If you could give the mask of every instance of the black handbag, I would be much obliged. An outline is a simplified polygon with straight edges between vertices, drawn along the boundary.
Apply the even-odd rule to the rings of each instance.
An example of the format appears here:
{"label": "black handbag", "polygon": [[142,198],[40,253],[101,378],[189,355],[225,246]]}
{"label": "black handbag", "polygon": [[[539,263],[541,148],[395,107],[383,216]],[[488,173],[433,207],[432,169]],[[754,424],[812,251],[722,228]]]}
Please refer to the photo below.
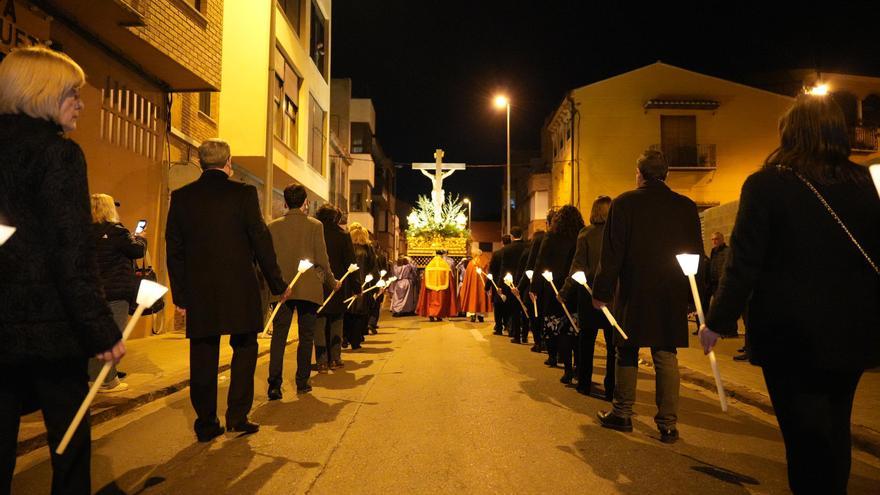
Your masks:
{"label": "black handbag", "polygon": [[[157,282],[157,275],[151,266],[146,266],[145,259],[140,267],[136,261],[136,259],[133,263],[135,282],[135,293],[139,288],[141,280],[148,280],[153,282]],[[164,296],[156,301],[151,307],[145,309],[142,314],[144,315],[148,315],[156,313],[162,310],[165,305]],[[129,314],[133,315],[136,308],[136,302],[130,305]]]}

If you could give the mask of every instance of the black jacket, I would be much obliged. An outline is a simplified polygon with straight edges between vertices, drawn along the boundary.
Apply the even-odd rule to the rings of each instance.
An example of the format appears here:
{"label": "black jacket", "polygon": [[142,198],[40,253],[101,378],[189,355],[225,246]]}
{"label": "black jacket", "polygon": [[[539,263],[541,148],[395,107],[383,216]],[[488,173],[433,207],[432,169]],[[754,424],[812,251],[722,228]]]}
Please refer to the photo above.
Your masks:
{"label": "black jacket", "polygon": [[60,127],[47,121],[22,115],[0,114],[0,218],[0,222],[16,227],[17,231],[0,249],[0,365],[86,357],[111,348],[121,337],[99,286],[94,246],[90,234],[91,216],[85,157],[76,143],[62,136]]}
{"label": "black jacket", "polygon": [[[568,237],[549,231],[543,238],[536,260],[533,278],[542,280],[537,292],[539,309],[548,315],[560,315],[564,314],[562,307],[556,297],[552,287],[543,277],[542,273],[548,270],[553,273],[553,283],[557,289],[561,289],[568,275],[571,264],[574,257],[576,245],[576,237]],[[570,295],[564,298],[567,307],[572,313],[576,308],[577,300],[575,296]]]}
{"label": "black jacket", "polygon": [[272,293],[277,295],[285,292],[286,286],[277,263],[270,233],[260,213],[257,191],[253,186],[230,180],[223,170],[206,170],[198,180],[172,192],[166,229],[167,261],[174,305],[187,309],[187,337],[196,338],[227,334],[259,333],[263,325],[264,312],[254,261],[258,264]]}
{"label": "black jacket", "polygon": [[[337,224],[323,224],[324,235],[330,266],[335,279],[340,280],[346,273],[348,268],[352,263],[356,263],[354,248],[350,235]],[[343,301],[358,292],[357,271],[347,276],[341,288],[326,305],[320,314],[337,315],[344,314],[346,309]],[[325,299],[331,291],[325,290]]]}
{"label": "black jacket", "polygon": [[704,256],[700,222],[696,205],[691,199],[671,191],[663,182],[653,180],[635,190],[621,194],[612,202],[603,237],[599,269],[594,284],[594,297],[604,302],[614,301],[614,316],[628,335],[628,341],[615,332],[615,345],[646,347],[688,347],[687,311],[691,295],[688,280],[677,261],[676,254],[689,253]]}
{"label": "black jacket", "polygon": [[529,246],[526,241],[521,239],[512,241],[509,245],[505,246],[501,251],[500,273],[492,276],[497,277],[496,281],[508,297],[512,297],[509,287],[503,281],[504,276],[509,273],[513,276],[514,284],[516,284],[522,274],[522,257],[523,253]]}
{"label": "black jacket", "polygon": [[540,247],[545,235],[545,231],[536,231],[530,243],[528,250],[524,252],[525,261],[523,264],[522,275],[519,280],[518,288],[524,299],[527,298],[527,293],[530,292],[538,293],[543,279],[537,276],[530,282],[525,272],[529,270],[535,270],[535,265]]}
{"label": "black jacket", "polygon": [[96,254],[99,271],[99,278],[107,301],[125,300],[133,304],[137,294],[137,279],[135,279],[132,261],[144,257],[146,249],[146,239],[135,237],[120,223],[103,222],[91,225],[92,238],[96,247]]}
{"label": "black jacket", "polygon": [[[708,328],[722,333],[735,334],[736,323],[750,296],[748,326],[751,360],[757,364],[798,364],[823,369],[864,369],[880,365],[880,278],[814,194],[790,172],[765,169],[750,176],[744,183],[725,270],[708,315]],[[876,264],[880,258],[880,202],[865,172],[865,184],[838,184],[826,186],[814,184]]]}
{"label": "black jacket", "polygon": [[566,298],[575,297],[577,301],[579,319],[582,324],[582,328],[609,328],[610,324],[602,313],[592,307],[592,297],[586,289],[572,279],[571,275],[578,271],[584,271],[588,285],[592,288],[599,263],[605,223],[589,225],[583,228],[577,237],[575,254],[570,267],[569,274],[559,292]]}
{"label": "black jacket", "polygon": [[[495,290],[495,284],[500,288],[503,283],[502,278],[502,271],[503,251],[508,246],[503,246],[502,248],[495,251],[492,254],[488,268],[488,273],[484,273],[485,287],[485,291],[491,291],[496,304],[500,301],[499,294]],[[493,281],[489,281],[487,274],[492,273]]]}
{"label": "black jacket", "polygon": [[[353,244],[356,262],[359,267],[358,271],[349,276],[354,292],[359,294],[362,290],[373,286],[379,279],[379,275],[377,267],[377,257],[374,250],[370,245],[360,244]],[[377,289],[373,289],[369,293],[359,296],[355,302],[347,311],[351,313],[361,315],[367,314],[373,307],[375,301],[372,297]],[[365,285],[365,279],[368,274],[373,275],[373,280]]]}
{"label": "black jacket", "polygon": [[709,261],[708,280],[709,286],[712,291],[717,287],[723,273],[723,269],[729,252],[728,248],[726,244],[721,244],[720,246],[712,249]]}

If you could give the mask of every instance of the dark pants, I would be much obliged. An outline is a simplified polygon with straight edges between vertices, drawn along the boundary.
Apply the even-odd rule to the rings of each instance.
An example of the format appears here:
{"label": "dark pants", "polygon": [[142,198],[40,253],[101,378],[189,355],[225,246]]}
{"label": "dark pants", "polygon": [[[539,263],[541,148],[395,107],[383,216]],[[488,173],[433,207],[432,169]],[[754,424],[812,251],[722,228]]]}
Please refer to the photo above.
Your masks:
{"label": "dark pants", "polygon": [[[592,381],[594,355],[596,339],[600,329],[584,325],[579,335],[579,361],[577,369],[578,381],[578,387],[588,392]],[[606,344],[606,358],[604,386],[606,397],[610,399],[613,395],[615,384],[615,370],[616,362],[615,349],[613,343],[613,331],[608,324],[607,328],[601,328]]]}
{"label": "dark pants", "polygon": [[526,343],[528,338],[528,330],[527,321],[523,321],[525,317],[521,307],[515,297],[511,294],[508,298],[507,304],[508,303],[507,326],[509,330],[511,338],[521,342]]}
{"label": "dark pants", "polygon": [[[368,329],[374,329],[378,328],[378,323],[380,316],[381,307],[384,301],[384,293],[376,299],[371,307],[368,322]],[[372,297],[371,293],[368,297]]]}
{"label": "dark pants", "polygon": [[[531,305],[527,304],[527,307],[529,307],[530,313],[528,324],[531,329],[535,345],[541,345],[543,337],[542,334],[542,318],[534,316],[534,309]],[[527,339],[527,330],[524,330],[523,337]]]}
{"label": "dark pants", "polygon": [[763,371],[768,390],[785,443],[788,469],[789,486],[794,494],[819,493],[833,495],[846,493],[851,464],[851,411],[856,388],[863,370],[833,371],[812,369],[801,366],[764,366]]}
{"label": "dark pants", "polygon": [[[655,403],[659,408],[654,420],[658,427],[670,429],[676,427],[679,398],[680,380],[677,358],[677,350],[673,348],[658,348],[652,347],[651,351],[655,369]],[[638,347],[617,347],[616,378],[613,400],[613,411],[615,415],[628,418],[633,415],[633,406],[635,402],[638,367]]]}
{"label": "dark pants", "polygon": [[577,343],[577,336],[566,333],[558,336],[557,339],[558,351],[561,356],[561,359],[564,366],[565,374],[569,376],[574,376],[574,368],[572,362],[573,356],[575,363],[577,363],[579,351]]}
{"label": "dark pants", "polygon": [[[190,339],[190,351],[191,401],[197,415],[196,430],[217,422],[217,395],[220,335]],[[227,426],[234,426],[246,421],[253,403],[254,389],[254,375],[258,353],[257,332],[251,333],[231,335],[229,343],[233,349],[230,374],[230,383],[227,400],[226,421]]]}
{"label": "dark pants", "polygon": [[283,380],[282,376],[284,356],[286,348],[288,335],[293,316],[293,311],[297,311],[298,325],[297,366],[295,377],[297,389],[307,387],[311,371],[312,354],[316,324],[318,304],[303,300],[287,300],[279,310],[273,321],[273,329],[270,350],[269,376],[268,381],[270,385],[280,386]]}
{"label": "dark pants", "polygon": [[317,319],[316,326],[316,336],[323,334],[323,342],[316,342],[316,363],[329,363],[331,361],[341,361],[341,343],[343,335],[343,314],[326,314],[322,313]]}
{"label": "dark pants", "polygon": [[360,348],[361,344],[364,340],[364,335],[367,330],[368,315],[366,314],[346,313],[344,319],[343,334],[354,350]]}
{"label": "dark pants", "polygon": [[506,323],[508,311],[507,302],[502,301],[500,297],[497,296],[495,291],[493,289],[493,310],[495,323],[494,324],[494,332],[499,334],[502,333]]}
{"label": "dark pants", "polygon": [[17,440],[21,415],[33,411],[36,406],[42,411],[51,458],[52,470],[52,494],[91,494],[90,477],[90,433],[88,415],[83,419],[63,455],[57,455],[55,451],[88,390],[87,363],[85,359],[36,364],[35,365],[0,367],[4,381],[0,389],[0,444],[2,448],[2,466],[0,470],[0,494],[9,494],[16,461]]}

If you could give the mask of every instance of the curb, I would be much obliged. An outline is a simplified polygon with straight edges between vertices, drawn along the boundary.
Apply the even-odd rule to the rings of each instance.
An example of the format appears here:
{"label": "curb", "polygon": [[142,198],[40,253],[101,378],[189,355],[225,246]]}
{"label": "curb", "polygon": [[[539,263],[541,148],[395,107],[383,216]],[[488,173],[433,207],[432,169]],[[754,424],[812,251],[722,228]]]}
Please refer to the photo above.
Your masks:
{"label": "curb", "polygon": [[[89,419],[91,427],[122,415],[136,408],[172,394],[188,387],[190,382],[188,378],[164,387],[146,392],[138,396],[108,407],[98,413],[90,414]],[[37,435],[17,442],[16,457],[24,455],[47,445],[47,432],[43,432]],[[232,361],[218,366],[218,375],[230,369]],[[267,355],[270,351],[268,348],[258,353],[257,358]],[[296,340],[287,343],[289,345]]]}

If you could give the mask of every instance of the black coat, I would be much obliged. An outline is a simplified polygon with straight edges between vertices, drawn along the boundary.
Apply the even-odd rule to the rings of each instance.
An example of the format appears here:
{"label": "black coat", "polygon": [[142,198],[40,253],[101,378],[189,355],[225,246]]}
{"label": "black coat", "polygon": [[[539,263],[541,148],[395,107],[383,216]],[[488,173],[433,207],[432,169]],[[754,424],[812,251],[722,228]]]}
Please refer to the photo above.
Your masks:
{"label": "black coat", "polygon": [[271,292],[277,295],[283,293],[286,287],[277,263],[270,233],[261,216],[256,188],[230,179],[222,170],[206,170],[198,180],[172,192],[166,232],[168,267],[174,304],[187,310],[187,338],[198,338],[218,335],[260,332],[264,315],[255,263],[259,265]]}
{"label": "black coat", "polygon": [[[765,169],[750,176],[743,185],[738,213],[731,238],[727,263],[708,316],[708,326],[717,332],[734,334],[737,322],[750,296],[748,326],[751,362],[762,365],[773,363],[803,365],[823,369],[865,369],[880,365],[880,278],[814,194],[790,172]],[[880,258],[880,201],[866,176],[861,186],[845,183],[826,186],[814,184],[876,264]]]}
{"label": "black coat", "polygon": [[[362,290],[374,285],[379,279],[379,275],[377,267],[377,257],[374,250],[370,245],[362,244],[354,244],[354,251],[356,262],[359,267],[358,271],[349,276],[352,281],[354,291],[359,294]],[[372,297],[377,289],[373,289],[369,293],[359,296],[352,306],[347,311],[354,314],[363,315],[369,313],[376,302]],[[365,279],[368,274],[373,275],[373,280],[364,286]]]}
{"label": "black coat", "polygon": [[560,290],[564,298],[575,297],[577,301],[579,319],[583,328],[610,328],[610,324],[602,312],[592,307],[592,297],[586,289],[572,279],[571,275],[578,271],[584,271],[588,285],[592,288],[598,268],[605,223],[589,225],[583,228],[577,237],[575,254],[570,267],[569,274]]}
{"label": "black coat", "polygon": [[[534,292],[537,294],[544,279],[537,280],[541,277],[536,277],[530,282],[525,272],[529,270],[535,270],[535,265],[540,247],[545,235],[545,231],[537,231],[530,242],[528,250],[524,252],[525,261],[523,265],[522,275],[519,281],[518,289],[525,299],[528,292]],[[540,275],[538,272],[534,275]]]}
{"label": "black coat", "polygon": [[99,278],[107,301],[125,300],[132,304],[136,298],[138,281],[134,274],[133,260],[143,258],[146,251],[146,240],[141,237],[135,237],[120,223],[103,222],[91,225],[91,234],[96,250],[96,254],[99,271]]}
{"label": "black coat", "polygon": [[615,345],[631,347],[688,347],[688,305],[691,298],[689,283],[676,259],[676,254],[689,253],[704,255],[698,211],[694,201],[672,191],[662,182],[653,180],[635,190],[621,194],[612,202],[603,237],[599,268],[594,285],[594,297],[604,302],[614,301],[614,316],[630,338],[624,341],[619,334],[615,334]]}
{"label": "black coat", "polygon": [[4,365],[87,357],[111,348],[121,337],[99,285],[94,245],[90,235],[91,213],[85,157],[76,143],[62,136],[60,127],[47,121],[22,115],[0,114],[0,218],[0,222],[16,227],[17,231],[0,249],[0,364]]}
{"label": "black coat", "polygon": [[[341,279],[346,273],[349,266],[356,261],[353,244],[350,235],[337,224],[323,224],[324,236],[331,270],[337,280]],[[347,276],[341,288],[326,305],[321,314],[336,315],[344,314],[346,309],[343,301],[358,292],[357,271]],[[325,298],[331,293],[325,290]]]}
{"label": "black coat", "polygon": [[508,297],[513,297],[509,288],[503,281],[504,276],[509,272],[513,277],[514,283],[520,280],[522,268],[522,256],[528,247],[528,243],[520,239],[521,240],[515,240],[501,250],[500,273],[496,276],[496,282]]}
{"label": "black coat", "polygon": [[[570,237],[549,231],[543,238],[536,260],[533,279],[541,279],[541,284],[536,293],[538,297],[538,304],[541,311],[548,315],[563,315],[564,312],[551,286],[543,277],[543,272],[548,270],[553,273],[553,282],[557,289],[561,289],[567,277],[576,249],[576,237]],[[567,308],[572,312],[576,310],[577,298],[573,295],[564,298]]]}
{"label": "black coat", "polygon": [[[485,284],[484,288],[488,291],[491,291],[496,303],[500,301],[499,294],[496,294],[495,285],[496,285],[500,288],[502,284],[502,271],[503,251],[508,246],[503,246],[502,248],[495,251],[492,254],[488,268],[488,273],[484,273]],[[493,281],[489,281],[487,274],[492,273]]]}

